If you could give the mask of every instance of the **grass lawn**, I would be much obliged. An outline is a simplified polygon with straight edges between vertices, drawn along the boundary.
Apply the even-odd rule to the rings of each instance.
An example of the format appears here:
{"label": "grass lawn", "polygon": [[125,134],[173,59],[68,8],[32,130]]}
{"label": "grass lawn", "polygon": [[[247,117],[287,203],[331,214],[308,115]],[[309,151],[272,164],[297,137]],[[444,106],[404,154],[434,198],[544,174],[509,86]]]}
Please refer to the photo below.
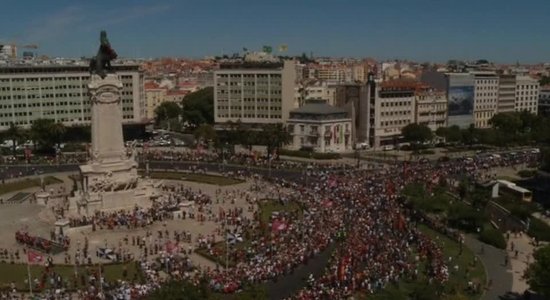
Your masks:
{"label": "grass lawn", "polygon": [[[202,183],[223,186],[239,184],[245,182],[242,180],[217,175],[201,174],[185,173],[179,172],[151,172],[149,177],[157,179],[181,180]],[[139,173],[143,175],[143,171]]]}
{"label": "grass lawn", "polygon": [[[483,288],[486,282],[486,275],[483,264],[478,260],[477,264],[473,266],[474,253],[469,249],[464,246],[462,254],[458,257],[459,247],[458,243],[424,225],[419,225],[419,229],[435,241],[442,249],[444,258],[453,257],[453,262],[449,267],[450,275],[448,280],[442,289],[444,293],[442,299],[467,299],[476,300],[481,297],[481,293],[473,294],[466,291],[468,281],[479,282]],[[401,299],[405,300],[410,299],[412,294],[416,294],[417,299],[435,299],[427,295],[432,295],[436,286],[428,284],[423,274],[416,280],[402,280],[396,285],[391,284],[387,286],[381,291],[373,295],[358,294],[358,299],[374,299],[378,300]],[[458,272],[454,270],[454,264],[459,266]],[[421,264],[420,270],[424,269]]]}
{"label": "grass lawn", "polygon": [[[25,281],[28,279],[27,268],[27,264],[18,264],[0,263],[0,289],[7,288],[9,287],[11,282],[14,282],[18,290],[28,290],[28,283]],[[128,273],[127,279],[132,280],[136,275],[139,281],[142,281],[141,274],[133,261],[125,264],[110,264],[103,265],[104,269],[104,276],[107,282],[114,282],[119,279],[123,279],[122,275],[124,266],[126,266]],[[75,271],[74,265],[57,265],[53,267],[56,273],[60,274],[63,279],[67,280],[69,289],[74,289],[73,282]],[[77,286],[81,287],[80,274],[84,274],[98,270],[98,265],[88,266],[81,266],[77,268],[78,275]],[[33,265],[30,267],[32,279],[40,278],[45,268],[41,265]]]}
{"label": "grass lawn", "polygon": [[[459,251],[459,244],[453,240],[431,229],[424,225],[419,225],[419,229],[431,238],[441,247],[445,258],[453,257],[453,262],[449,267],[450,275],[449,280],[445,286],[445,291],[457,291],[468,297],[468,299],[480,299],[481,294],[470,295],[465,292],[465,288],[467,288],[467,282],[470,281],[480,283],[483,288],[486,283],[486,273],[483,265],[478,258],[476,266],[471,265],[473,263],[475,254],[468,248],[464,245],[462,254],[458,257]],[[458,265],[460,269],[456,273],[453,265]]]}
{"label": "grass lawn", "polygon": [[300,206],[295,202],[290,202],[284,205],[277,200],[271,199],[262,200],[259,204],[260,216],[260,220],[265,224],[269,223],[273,212],[282,212],[297,213],[300,219],[302,215],[302,210]]}
{"label": "grass lawn", "polygon": [[[15,181],[7,182],[3,184],[0,184],[0,195],[29,188],[36,187],[41,187],[41,182],[40,178],[26,178],[21,180]],[[58,183],[60,183],[63,181],[53,176],[47,176],[43,178],[45,186]]]}

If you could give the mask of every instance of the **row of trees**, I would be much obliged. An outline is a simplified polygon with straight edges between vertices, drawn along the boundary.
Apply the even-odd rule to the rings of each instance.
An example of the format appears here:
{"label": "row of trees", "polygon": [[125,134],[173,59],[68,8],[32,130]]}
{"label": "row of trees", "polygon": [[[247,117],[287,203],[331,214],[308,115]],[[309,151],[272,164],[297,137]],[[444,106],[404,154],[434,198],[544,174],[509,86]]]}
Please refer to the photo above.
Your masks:
{"label": "row of trees", "polygon": [[280,148],[291,141],[291,135],[282,124],[266,124],[262,125],[258,128],[253,128],[239,122],[228,122],[224,130],[216,131],[210,124],[203,124],[197,127],[194,131],[194,135],[196,139],[205,143],[212,143],[216,148],[220,148],[226,145],[241,145],[251,150],[253,145],[262,145],[267,147],[268,153],[279,152]]}
{"label": "row of trees", "polygon": [[12,154],[16,155],[17,146],[22,144],[29,140],[33,142],[34,148],[44,150],[51,149],[57,146],[58,147],[64,141],[67,130],[63,123],[55,121],[51,119],[38,119],[33,122],[29,130],[25,130],[17,126],[13,123],[11,123],[8,129],[1,134],[1,139],[11,141],[12,150]]}
{"label": "row of trees", "polygon": [[[535,115],[526,111],[518,112],[500,113],[493,116],[489,122],[491,128],[475,128],[473,124],[466,128],[461,128],[455,125],[448,127],[441,127],[436,130],[435,135],[443,138],[449,143],[455,143],[467,145],[480,144],[490,145],[502,147],[507,146],[525,145],[534,144],[550,144],[550,131],[546,130],[550,125],[550,118],[542,116]],[[425,125],[412,123],[406,126],[402,129],[402,133],[405,140],[412,143],[421,143],[430,141],[434,138],[434,133]]]}

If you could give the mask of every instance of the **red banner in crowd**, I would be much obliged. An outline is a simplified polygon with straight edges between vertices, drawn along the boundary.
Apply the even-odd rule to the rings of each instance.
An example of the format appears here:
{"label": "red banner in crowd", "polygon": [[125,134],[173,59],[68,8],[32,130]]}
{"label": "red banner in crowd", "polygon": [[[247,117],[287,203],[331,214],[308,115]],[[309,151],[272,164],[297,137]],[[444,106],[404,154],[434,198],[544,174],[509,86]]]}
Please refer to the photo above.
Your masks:
{"label": "red banner in crowd", "polygon": [[37,252],[35,252],[31,250],[27,250],[27,256],[29,265],[30,264],[37,264],[43,262],[44,258],[43,255]]}

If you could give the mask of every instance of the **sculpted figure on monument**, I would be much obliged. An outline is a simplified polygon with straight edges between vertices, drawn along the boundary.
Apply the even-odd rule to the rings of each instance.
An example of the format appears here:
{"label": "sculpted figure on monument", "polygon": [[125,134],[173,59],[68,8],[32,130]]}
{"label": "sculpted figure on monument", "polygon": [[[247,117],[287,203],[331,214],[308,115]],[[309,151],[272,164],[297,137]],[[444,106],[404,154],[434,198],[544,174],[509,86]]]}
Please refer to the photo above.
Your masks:
{"label": "sculpted figure on monument", "polygon": [[102,78],[106,78],[107,71],[112,71],[111,60],[115,59],[117,58],[117,54],[113,48],[112,48],[108,39],[106,31],[102,30],[100,34],[100,46],[96,56],[90,60],[90,64],[89,68],[91,74],[97,74]]}

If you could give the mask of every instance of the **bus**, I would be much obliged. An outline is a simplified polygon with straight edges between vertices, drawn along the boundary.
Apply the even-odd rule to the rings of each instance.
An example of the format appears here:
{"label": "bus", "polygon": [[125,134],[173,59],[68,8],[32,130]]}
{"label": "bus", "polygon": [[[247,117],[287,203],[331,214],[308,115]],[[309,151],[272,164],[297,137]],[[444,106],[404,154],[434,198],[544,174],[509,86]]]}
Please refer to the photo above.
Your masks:
{"label": "bus", "polygon": [[516,185],[516,184],[509,181],[503,180],[497,180],[499,187],[498,186],[499,191],[498,192],[499,196],[508,196],[516,200],[519,200],[527,202],[532,202],[532,192],[529,190]]}

